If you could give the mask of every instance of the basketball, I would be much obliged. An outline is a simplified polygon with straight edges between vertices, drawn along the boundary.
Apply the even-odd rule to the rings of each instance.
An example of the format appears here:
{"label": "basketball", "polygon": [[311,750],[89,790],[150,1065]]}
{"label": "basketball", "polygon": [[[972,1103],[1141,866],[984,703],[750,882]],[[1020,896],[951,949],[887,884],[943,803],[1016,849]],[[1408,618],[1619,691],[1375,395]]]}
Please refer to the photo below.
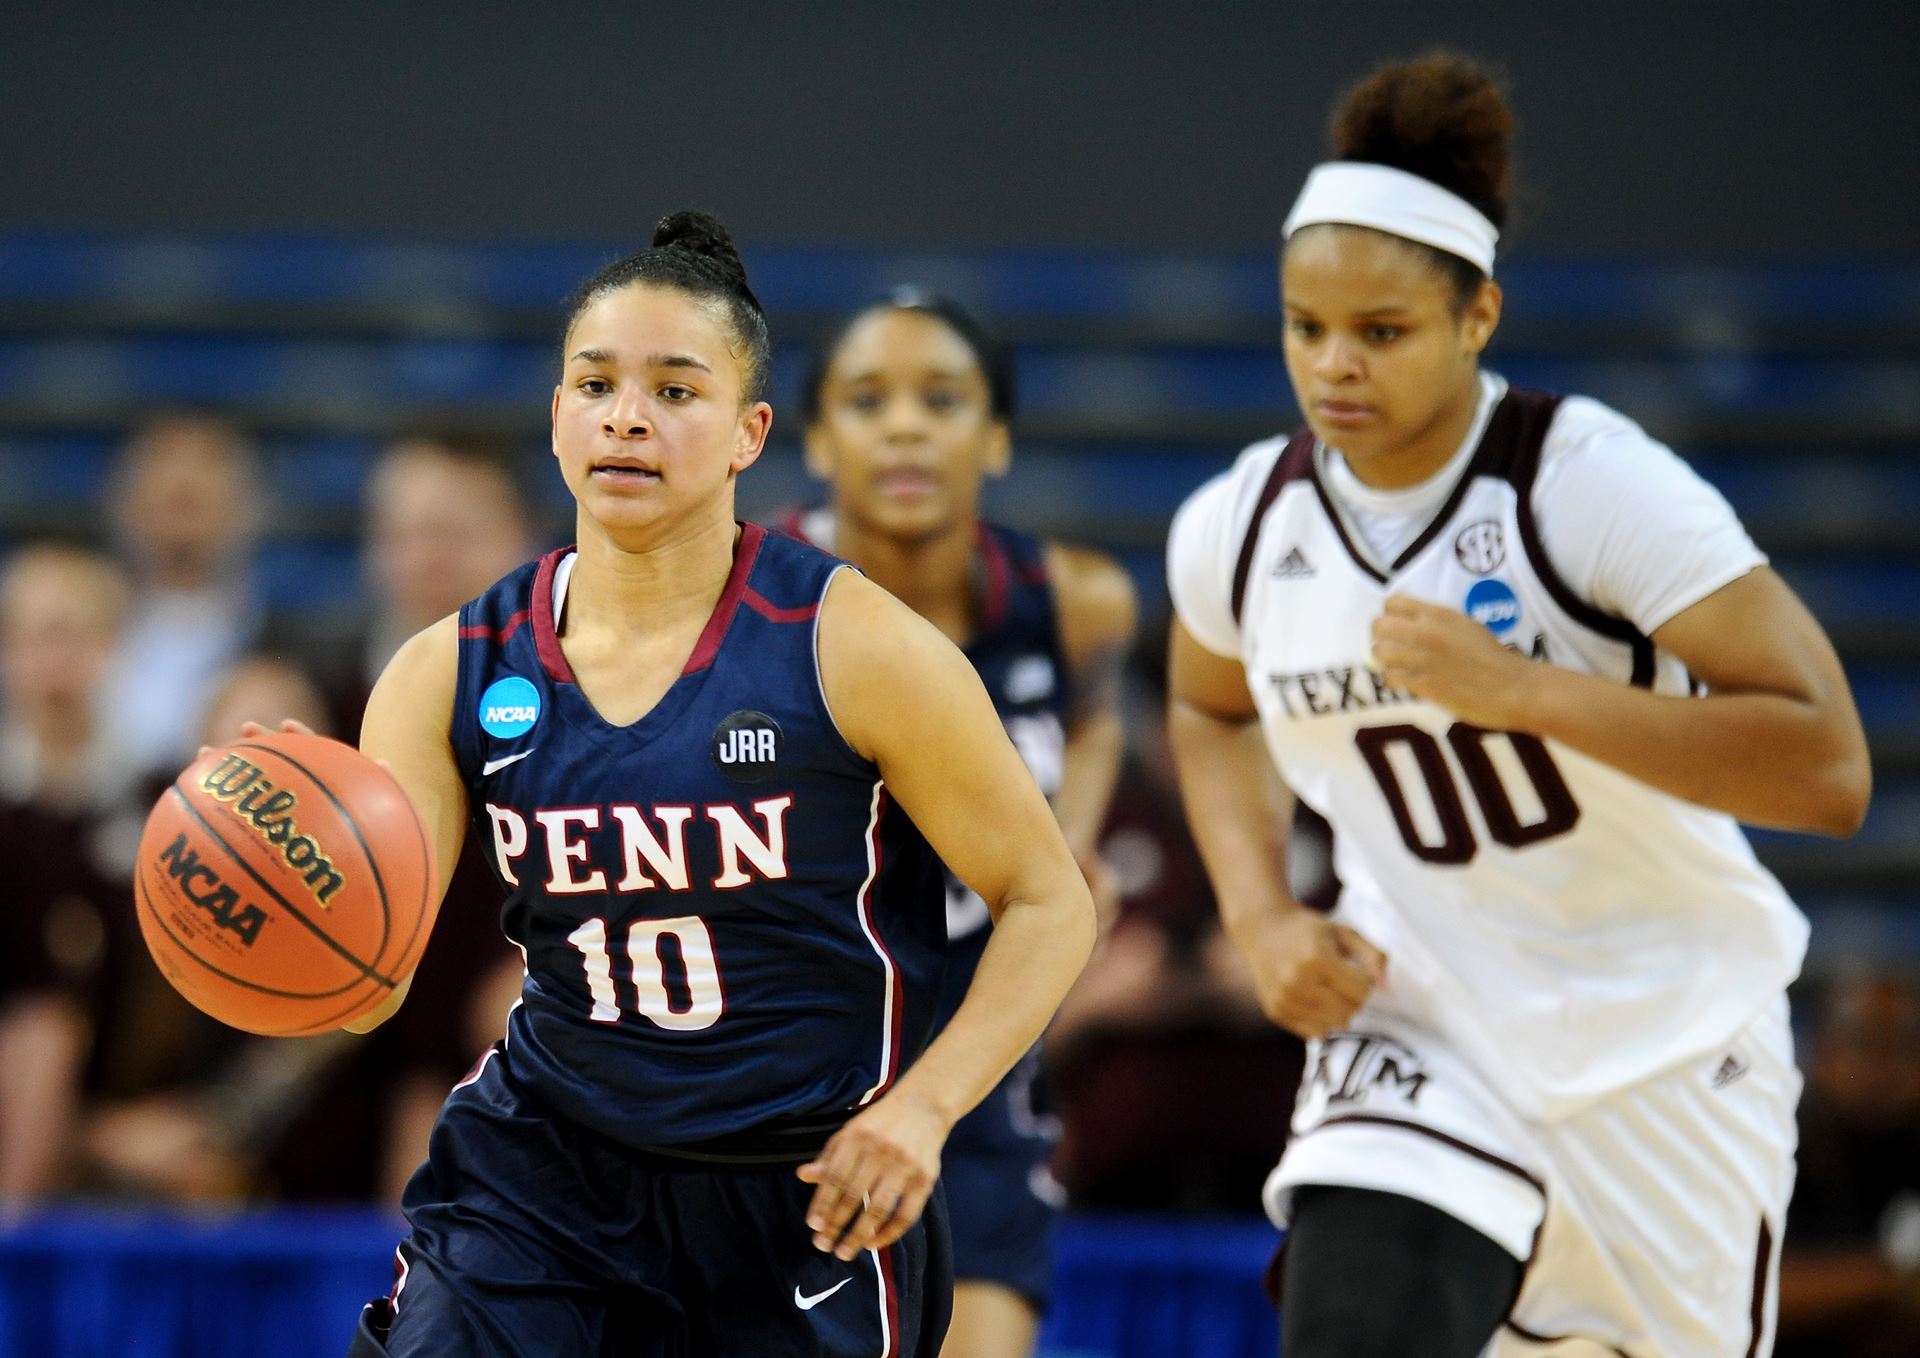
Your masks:
{"label": "basketball", "polygon": [[231,1027],[265,1035],[311,1035],[336,1028],[378,1007],[420,961],[438,905],[432,848],[410,800],[389,771],[346,744],[314,735],[270,732],[207,751],[164,791],[146,821],[134,874],[135,906],[144,939],[160,971],[193,1005]]}

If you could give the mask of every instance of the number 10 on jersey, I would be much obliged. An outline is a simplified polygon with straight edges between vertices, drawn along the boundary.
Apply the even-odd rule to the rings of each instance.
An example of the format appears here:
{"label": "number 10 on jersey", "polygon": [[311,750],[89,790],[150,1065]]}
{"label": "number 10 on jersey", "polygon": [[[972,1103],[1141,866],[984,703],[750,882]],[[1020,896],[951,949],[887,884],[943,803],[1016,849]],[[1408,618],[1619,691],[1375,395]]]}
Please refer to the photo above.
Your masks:
{"label": "number 10 on jersey", "polygon": [[[702,918],[690,916],[655,920],[636,920],[629,926],[625,951],[629,961],[635,1012],[662,1028],[680,1032],[704,1030],[718,1021],[724,1009],[724,995],[711,935]],[[568,941],[582,954],[586,980],[592,1004],[589,1016],[594,1022],[615,1023],[622,1017],[608,944],[606,920],[593,917],[568,934]],[[684,973],[684,985],[670,985],[661,945],[669,938],[678,951]]]}

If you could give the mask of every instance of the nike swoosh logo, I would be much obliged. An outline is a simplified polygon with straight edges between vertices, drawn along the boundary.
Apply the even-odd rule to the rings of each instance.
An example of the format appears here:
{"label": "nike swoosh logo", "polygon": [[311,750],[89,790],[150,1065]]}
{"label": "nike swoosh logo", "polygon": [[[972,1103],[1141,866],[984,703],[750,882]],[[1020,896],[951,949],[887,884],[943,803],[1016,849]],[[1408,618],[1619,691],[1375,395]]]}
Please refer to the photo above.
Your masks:
{"label": "nike swoosh logo", "polygon": [[536,751],[530,749],[526,751],[485,762],[482,769],[482,776],[489,776],[505,767],[528,757]]}
{"label": "nike swoosh logo", "polygon": [[811,1310],[853,1280],[847,1277],[832,1287],[811,1296],[804,1296],[796,1285],[794,1292],[794,1304],[803,1311]]}

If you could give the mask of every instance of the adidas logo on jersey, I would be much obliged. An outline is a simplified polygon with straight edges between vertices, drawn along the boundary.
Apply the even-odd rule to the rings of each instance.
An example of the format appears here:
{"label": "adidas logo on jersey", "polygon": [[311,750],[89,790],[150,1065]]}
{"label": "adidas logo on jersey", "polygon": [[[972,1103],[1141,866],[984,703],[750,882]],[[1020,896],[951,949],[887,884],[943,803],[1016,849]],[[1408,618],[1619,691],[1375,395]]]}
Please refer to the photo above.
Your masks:
{"label": "adidas logo on jersey", "polygon": [[1746,1074],[1749,1068],[1735,1055],[1730,1053],[1720,1062],[1711,1079],[1711,1087],[1716,1090],[1723,1089]]}
{"label": "adidas logo on jersey", "polygon": [[1272,579],[1299,579],[1312,577],[1317,573],[1299,546],[1294,546],[1276,564],[1272,572]]}

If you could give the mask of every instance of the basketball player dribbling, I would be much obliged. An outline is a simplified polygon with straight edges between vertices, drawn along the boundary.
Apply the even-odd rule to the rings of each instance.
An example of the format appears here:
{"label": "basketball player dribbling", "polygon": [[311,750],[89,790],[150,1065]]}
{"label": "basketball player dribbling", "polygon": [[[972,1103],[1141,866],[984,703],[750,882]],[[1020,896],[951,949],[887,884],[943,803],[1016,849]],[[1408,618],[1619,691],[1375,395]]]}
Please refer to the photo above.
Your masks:
{"label": "basketball player dribbling", "polygon": [[[1629,420],[1593,400],[1515,389],[1478,362],[1501,314],[1493,251],[1504,212],[1508,111],[1492,82],[1465,61],[1431,58],[1381,70],[1349,94],[1335,121],[1336,162],[1315,169],[1287,220],[1281,270],[1287,366],[1308,430],[1256,445],[1184,505],[1171,532],[1173,734],[1189,816],[1232,932],[1271,1017],[1311,1042],[1290,1145],[1266,1186],[1269,1215],[1288,1228],[1279,1299],[1287,1358],[1565,1354],[1738,1358],[1770,1351],[1778,1246],[1793,1176],[1795,1072],[1783,995],[1804,954],[1806,922],[1753,855],[1735,822],[1847,835],[1864,817],[1871,777],[1859,721],[1831,645],[1713,490]],[[1261,801],[1268,754],[1292,792],[1332,822],[1342,894],[1331,920],[1303,910],[1284,887],[1282,826]]]}
{"label": "basketball player dribbling", "polygon": [[[1015,384],[1011,354],[974,316],[952,302],[904,291],[851,317],[816,353],[801,391],[809,469],[831,486],[831,506],[787,515],[782,530],[846,558],[960,645],[981,676],[1012,740],[1053,805],[1069,844],[1094,881],[1105,880],[1094,851],[1124,749],[1119,710],[1121,666],[1132,635],[1135,608],[1131,580],[1111,557],[1042,541],[978,517],[984,480],[1008,467]],[[957,1282],[945,1358],[1026,1358],[1032,1351],[1048,1290],[1052,1228],[1061,1195],[1048,1170],[1056,1137],[1054,1120],[1035,1104],[1041,1059],[1036,1048],[952,1131],[942,1163]],[[963,882],[948,878],[947,927],[951,950],[936,1026],[956,1011],[991,932],[988,908]]]}
{"label": "basketball player dribbling", "polygon": [[[450,1096],[403,1202],[410,1223],[392,1296],[364,1315],[354,1353],[525,1358],[541,1355],[937,1354],[952,1283],[936,1182],[945,1135],[1031,1047],[1091,948],[1095,916],[1082,874],[966,658],[913,612],[824,552],[733,520],[734,478],[760,454],[769,426],[766,323],[728,235],[711,217],[676,213],[645,250],[588,279],[572,308],[552,411],[553,450],[577,503],[578,544],[528,564],[403,646],[373,692],[361,743],[407,787],[434,839],[444,880],[471,818],[508,892],[502,923],[527,956],[527,982],[501,1042]],[[997,920],[964,1005],[926,1050],[945,956],[942,862],[980,893]]]}

